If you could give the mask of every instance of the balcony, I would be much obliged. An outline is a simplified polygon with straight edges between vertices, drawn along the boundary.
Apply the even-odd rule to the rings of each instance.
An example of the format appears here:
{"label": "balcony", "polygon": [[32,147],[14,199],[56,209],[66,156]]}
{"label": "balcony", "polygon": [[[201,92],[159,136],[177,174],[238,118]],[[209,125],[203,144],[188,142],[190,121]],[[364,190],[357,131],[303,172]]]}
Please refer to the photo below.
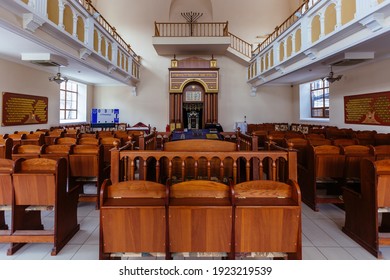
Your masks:
{"label": "balcony", "polygon": [[[55,73],[58,66],[62,66],[61,72],[69,78],[93,84],[112,83],[125,84],[135,86],[139,81],[140,58],[117,32],[92,5],[90,0],[74,0],[65,2],[56,0],[9,0],[0,2],[0,12],[2,16],[0,20],[0,32],[7,41],[9,47],[3,46],[0,50],[9,58],[34,67],[38,67],[42,70]],[[21,57],[39,57],[41,53],[49,57],[56,57],[57,61],[33,61],[20,61]]]}
{"label": "balcony", "polygon": [[155,22],[155,34],[153,38],[153,45],[156,51],[160,55],[227,55],[241,63],[248,66],[252,51],[251,45],[228,31],[228,22],[222,22],[168,23],[161,23]]}
{"label": "balcony", "polygon": [[255,88],[265,84],[296,84],[328,76],[331,65],[335,74],[339,74],[343,71],[371,61],[388,58],[390,53],[388,49],[390,42],[390,0],[308,0],[303,3],[286,21],[276,28],[268,38],[254,50],[248,71],[248,82]]}

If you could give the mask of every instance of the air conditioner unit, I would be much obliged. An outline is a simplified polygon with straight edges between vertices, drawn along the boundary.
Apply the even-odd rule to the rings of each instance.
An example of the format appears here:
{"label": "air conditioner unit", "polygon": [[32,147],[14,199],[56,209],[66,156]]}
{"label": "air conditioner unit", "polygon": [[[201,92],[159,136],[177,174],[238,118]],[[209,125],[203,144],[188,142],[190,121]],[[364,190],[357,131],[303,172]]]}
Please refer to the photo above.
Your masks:
{"label": "air conditioner unit", "polygon": [[24,61],[28,61],[34,64],[40,65],[43,66],[57,66],[55,67],[63,66],[67,66],[68,64],[66,58],[61,57],[61,56],[49,53],[22,53],[20,58]]}

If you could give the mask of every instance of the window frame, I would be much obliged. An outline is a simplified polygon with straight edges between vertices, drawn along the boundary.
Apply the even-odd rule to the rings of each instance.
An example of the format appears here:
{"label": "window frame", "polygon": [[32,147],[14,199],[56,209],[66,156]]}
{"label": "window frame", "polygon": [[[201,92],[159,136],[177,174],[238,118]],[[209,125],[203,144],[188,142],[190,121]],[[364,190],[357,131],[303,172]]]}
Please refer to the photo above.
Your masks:
{"label": "window frame", "polygon": [[[310,114],[311,118],[322,119],[329,119],[329,92],[330,94],[329,86],[329,82],[324,78],[322,79],[321,79],[310,82]],[[322,99],[322,106],[314,107],[315,100],[314,96],[316,92],[316,99]],[[315,116],[314,111],[318,111],[322,114],[320,115],[316,115]],[[319,82],[320,82],[322,86],[317,86],[318,81]],[[328,106],[325,105],[328,104]]]}
{"label": "window frame", "polygon": [[[68,80],[61,84],[60,89],[60,122],[63,121],[75,121],[78,119],[79,113],[78,106],[79,100],[79,83]],[[73,96],[74,94],[76,100],[74,108],[67,108],[68,98],[67,98],[69,93]],[[68,83],[70,83],[76,87],[76,91],[72,90],[69,90]],[[69,118],[67,117],[69,112],[76,112],[74,118]],[[61,108],[61,100],[64,100],[64,104],[65,108]],[[65,99],[62,99],[62,94],[64,94]],[[73,104],[73,99],[69,101]],[[62,85],[64,85],[63,89]]]}

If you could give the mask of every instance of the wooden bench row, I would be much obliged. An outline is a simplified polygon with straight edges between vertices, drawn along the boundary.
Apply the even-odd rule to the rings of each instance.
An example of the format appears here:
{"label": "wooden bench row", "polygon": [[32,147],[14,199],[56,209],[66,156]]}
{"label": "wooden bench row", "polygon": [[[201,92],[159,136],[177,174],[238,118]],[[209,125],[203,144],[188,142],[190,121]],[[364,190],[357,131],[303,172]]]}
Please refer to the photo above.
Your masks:
{"label": "wooden bench row", "polygon": [[367,159],[363,159],[360,164],[361,182],[358,188],[344,187],[343,191],[343,195],[345,211],[345,224],[342,231],[345,233],[377,258],[381,258],[382,254],[380,250],[380,246],[390,246],[390,159],[386,159],[375,161]]}
{"label": "wooden bench row", "polygon": [[[313,146],[309,145],[298,153],[298,181],[302,191],[302,198],[303,202],[316,211],[318,211],[318,204],[325,203],[332,203],[343,204],[342,187],[349,185],[355,186],[360,184],[361,175],[360,168],[360,163],[363,159],[380,160],[378,159],[390,158],[390,146],[382,146],[374,147],[370,146],[354,145],[343,147],[331,145],[327,145]],[[302,152],[307,153],[304,158],[300,157]]]}
{"label": "wooden bench row", "polygon": [[146,253],[165,256],[167,260],[178,254],[191,254],[235,259],[236,254],[245,254],[255,252],[263,257],[302,259],[301,226],[301,207],[299,187],[295,181],[290,180],[286,183],[267,181],[252,181],[234,185],[228,185],[216,182],[200,180],[189,181],[171,185],[167,185],[143,180],[121,182],[113,184],[107,179],[101,188],[100,231],[99,259],[118,259],[130,255]]}
{"label": "wooden bench row", "polygon": [[[80,189],[78,185],[68,188],[67,181],[67,164],[65,159],[54,160],[41,158],[34,159],[19,159],[15,161],[0,158],[0,243],[11,243],[6,254],[11,255],[27,243],[53,243],[53,248],[51,254],[56,255],[74,235],[79,229],[79,225],[77,222],[77,206]],[[41,217],[41,211],[48,211],[54,211],[53,220],[53,227],[47,228],[42,224]],[[5,215],[5,211],[11,211],[11,225],[6,224]]]}
{"label": "wooden bench row", "polygon": [[[80,193],[80,201],[91,202],[95,202],[98,209],[99,207],[99,203],[98,196],[102,182],[109,177],[109,168],[105,166],[104,159],[105,147],[102,145],[44,145],[40,146],[34,145],[16,145],[13,149],[12,159],[16,160],[20,158],[28,159],[31,158],[45,158],[57,160],[57,159],[64,158],[67,165],[69,185],[73,186],[79,184],[83,185],[87,183],[93,183],[97,185],[97,190],[96,194],[90,194]],[[110,154],[107,148],[108,157],[108,159]]]}

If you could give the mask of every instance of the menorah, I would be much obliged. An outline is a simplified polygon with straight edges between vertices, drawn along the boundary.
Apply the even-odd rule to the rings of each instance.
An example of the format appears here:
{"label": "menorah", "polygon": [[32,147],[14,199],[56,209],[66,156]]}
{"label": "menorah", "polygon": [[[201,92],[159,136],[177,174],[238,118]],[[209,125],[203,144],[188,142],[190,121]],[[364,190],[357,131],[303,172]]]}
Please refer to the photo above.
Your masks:
{"label": "menorah", "polygon": [[204,13],[194,12],[190,11],[192,12],[185,12],[180,14],[186,19],[186,20],[190,25],[190,32],[191,32],[190,36],[193,36],[193,23],[195,23],[203,14]]}

